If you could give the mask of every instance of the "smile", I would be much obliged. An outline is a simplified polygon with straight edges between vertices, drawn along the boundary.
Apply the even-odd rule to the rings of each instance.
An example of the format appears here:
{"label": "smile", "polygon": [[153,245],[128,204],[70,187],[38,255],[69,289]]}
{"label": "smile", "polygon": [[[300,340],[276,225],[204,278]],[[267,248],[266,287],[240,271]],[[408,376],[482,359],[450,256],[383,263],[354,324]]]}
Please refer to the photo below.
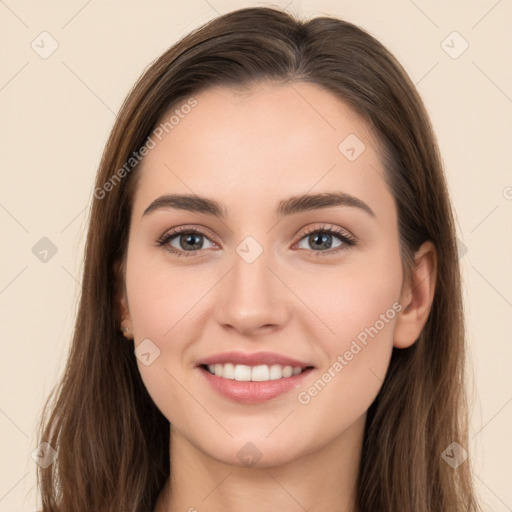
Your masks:
{"label": "smile", "polygon": [[290,377],[302,373],[303,369],[298,366],[293,367],[288,365],[284,366],[279,364],[269,365],[264,364],[262,365],[252,366],[240,364],[226,363],[224,364],[205,365],[209,372],[215,376],[233,380],[246,382],[250,381],[257,382],[261,382],[277,380]]}
{"label": "smile", "polygon": [[301,386],[304,380],[316,368],[310,363],[281,354],[267,352],[247,353],[234,351],[219,353],[197,361],[196,366],[209,388],[219,395],[232,401],[244,404],[255,404],[269,401],[279,396],[283,396]]}

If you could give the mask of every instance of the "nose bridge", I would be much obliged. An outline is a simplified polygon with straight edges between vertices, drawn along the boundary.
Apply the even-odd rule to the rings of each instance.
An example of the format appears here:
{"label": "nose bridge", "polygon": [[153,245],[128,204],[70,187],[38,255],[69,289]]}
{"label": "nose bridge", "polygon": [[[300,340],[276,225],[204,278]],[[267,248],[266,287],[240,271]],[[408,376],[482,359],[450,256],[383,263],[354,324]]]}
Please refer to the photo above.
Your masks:
{"label": "nose bridge", "polygon": [[236,247],[232,262],[232,269],[224,281],[224,288],[223,299],[217,305],[216,320],[225,325],[230,325],[238,330],[246,333],[264,326],[279,326],[285,322],[287,313],[287,306],[283,286],[268,267],[272,268],[272,255],[270,251],[265,249],[253,237],[247,237]]}

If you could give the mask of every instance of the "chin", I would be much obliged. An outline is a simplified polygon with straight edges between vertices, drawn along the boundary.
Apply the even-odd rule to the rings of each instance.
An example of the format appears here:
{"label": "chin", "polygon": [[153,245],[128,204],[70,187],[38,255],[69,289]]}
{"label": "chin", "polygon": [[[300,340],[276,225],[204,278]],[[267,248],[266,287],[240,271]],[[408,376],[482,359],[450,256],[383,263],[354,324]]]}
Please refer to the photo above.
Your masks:
{"label": "chin", "polygon": [[227,442],[217,446],[212,450],[212,445],[208,444],[207,448],[203,452],[219,463],[240,467],[253,468],[267,468],[281,466],[290,463],[304,455],[304,449],[289,438],[287,443],[283,438],[270,439],[265,437],[267,434],[259,436],[243,436],[240,438],[231,439]]}

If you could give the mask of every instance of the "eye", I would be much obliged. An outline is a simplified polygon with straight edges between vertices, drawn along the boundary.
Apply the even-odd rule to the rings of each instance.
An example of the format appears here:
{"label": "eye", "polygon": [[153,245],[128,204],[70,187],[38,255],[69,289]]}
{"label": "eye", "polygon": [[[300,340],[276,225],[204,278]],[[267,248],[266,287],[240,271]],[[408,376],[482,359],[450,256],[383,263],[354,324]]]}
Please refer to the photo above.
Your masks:
{"label": "eye", "polygon": [[[315,227],[306,232],[298,243],[299,248],[313,251],[318,253],[318,255],[331,255],[337,253],[341,250],[345,250],[349,247],[355,245],[355,239],[350,235],[338,228],[330,226]],[[304,245],[309,245],[309,247],[305,247]]]}
{"label": "eye", "polygon": [[[164,234],[156,243],[160,246],[166,246],[165,248],[170,252],[180,256],[192,256],[193,254],[201,249],[207,249],[213,247],[214,245],[204,233],[194,228],[189,228],[184,227],[178,228]],[[205,246],[205,241],[207,242]]]}
{"label": "eye", "polygon": [[[331,226],[319,226],[317,225],[305,232],[297,244],[299,248],[314,252],[319,256],[332,255],[344,250],[356,244],[356,239],[339,228]],[[172,230],[164,234],[157,242],[157,246],[165,246],[166,250],[178,256],[194,256],[202,249],[209,249],[217,246],[210,240],[206,234],[195,228],[191,228],[184,226]]]}

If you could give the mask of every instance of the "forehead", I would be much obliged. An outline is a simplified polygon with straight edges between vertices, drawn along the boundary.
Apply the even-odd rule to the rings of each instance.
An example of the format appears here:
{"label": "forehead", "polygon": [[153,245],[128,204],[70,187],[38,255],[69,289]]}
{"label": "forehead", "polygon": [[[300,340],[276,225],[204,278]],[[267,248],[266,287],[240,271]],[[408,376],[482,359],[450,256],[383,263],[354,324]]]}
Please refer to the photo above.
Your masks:
{"label": "forehead", "polygon": [[340,99],[316,84],[300,82],[284,84],[263,83],[252,86],[248,91],[215,86],[196,95],[193,108],[183,108],[187,100],[174,106],[162,119],[162,123],[173,117],[174,122],[155,140],[156,145],[144,159],[140,169],[141,175],[137,188],[135,204],[138,209],[144,208],[144,204],[165,192],[194,193],[216,197],[225,204],[243,196],[245,205],[265,199],[278,201],[284,196],[312,191],[319,192],[334,189],[365,197],[367,201],[375,200],[376,195],[387,193],[383,177],[384,171],[373,136],[364,121]]}

